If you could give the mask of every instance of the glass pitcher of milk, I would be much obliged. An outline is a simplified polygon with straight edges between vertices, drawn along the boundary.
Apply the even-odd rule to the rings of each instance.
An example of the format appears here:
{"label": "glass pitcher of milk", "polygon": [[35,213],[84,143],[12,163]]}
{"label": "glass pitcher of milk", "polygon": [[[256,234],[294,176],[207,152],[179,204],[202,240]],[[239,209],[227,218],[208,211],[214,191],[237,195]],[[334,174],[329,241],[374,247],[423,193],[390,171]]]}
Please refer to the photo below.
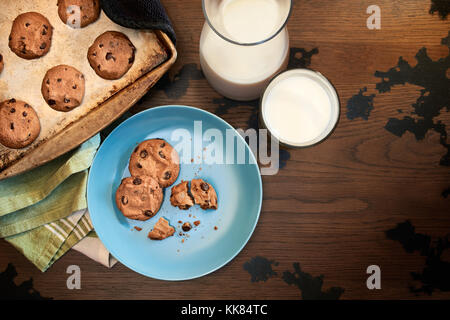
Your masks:
{"label": "glass pitcher of milk", "polygon": [[206,20],[203,27],[200,40],[200,62],[203,73],[212,87],[225,97],[236,100],[245,101],[259,98],[263,90],[273,76],[287,67],[289,53],[289,38],[286,26],[292,8],[292,0],[202,0],[204,14]]}

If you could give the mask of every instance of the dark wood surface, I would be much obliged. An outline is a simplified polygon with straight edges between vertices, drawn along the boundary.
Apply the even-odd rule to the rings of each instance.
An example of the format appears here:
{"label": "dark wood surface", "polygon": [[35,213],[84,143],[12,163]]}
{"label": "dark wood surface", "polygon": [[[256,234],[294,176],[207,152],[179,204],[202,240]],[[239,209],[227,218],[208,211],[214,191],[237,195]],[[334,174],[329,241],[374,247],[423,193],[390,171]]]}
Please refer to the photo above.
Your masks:
{"label": "dark wood surface", "polygon": [[[450,127],[449,17],[444,18],[449,5],[431,14],[432,1],[334,1],[322,0],[306,1],[296,0],[289,25],[291,53],[290,67],[308,67],[319,71],[329,78],[340,95],[341,115],[337,128],[328,140],[312,148],[282,151],[283,166],[276,176],[263,176],[264,200],[260,219],[252,238],[237,257],[220,270],[199,279],[180,282],[165,282],[144,277],[119,264],[109,270],[72,250],[58,261],[44,274],[39,271],[9,244],[0,240],[0,273],[11,262],[19,273],[14,280],[17,284],[32,278],[34,288],[43,296],[58,299],[216,299],[299,299],[303,298],[378,299],[450,298],[450,250],[447,236],[450,232],[450,168],[445,156],[449,151],[450,138],[445,139]],[[135,112],[158,105],[177,104],[192,105],[218,114],[236,128],[255,127],[256,102],[240,103],[224,99],[211,88],[201,74],[198,53],[199,37],[204,20],[200,1],[164,0],[164,4],[173,22],[177,36],[178,59],[170,74],[156,85],[131,111]],[[80,265],[82,290],[68,290],[66,286],[66,267],[73,264]],[[381,30],[369,30],[366,26],[366,9],[371,3],[381,7]],[[366,286],[366,267],[377,264],[381,269],[381,290],[368,290]],[[419,100],[421,89],[426,89],[424,108],[439,110],[438,115],[421,114],[413,105]],[[428,126],[408,127],[404,117],[430,120]],[[401,56],[414,70],[394,69]],[[355,109],[367,110],[373,105],[365,120]],[[389,71],[381,88],[382,78],[375,75]],[[301,272],[293,275],[295,262],[300,265]],[[399,77],[404,84],[388,84]],[[414,57],[423,47],[422,55],[419,61]],[[387,86],[391,89],[387,93],[381,89]]]}

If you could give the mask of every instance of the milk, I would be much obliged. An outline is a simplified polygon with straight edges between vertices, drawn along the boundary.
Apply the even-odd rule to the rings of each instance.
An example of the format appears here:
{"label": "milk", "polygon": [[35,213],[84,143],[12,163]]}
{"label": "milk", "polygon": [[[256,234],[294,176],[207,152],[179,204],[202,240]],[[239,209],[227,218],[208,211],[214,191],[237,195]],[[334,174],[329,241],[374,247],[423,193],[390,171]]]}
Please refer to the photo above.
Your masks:
{"label": "milk", "polygon": [[338,119],[339,113],[339,102],[336,92],[330,83],[321,75],[313,71],[305,69],[294,69],[283,73],[276,77],[271,83],[264,94],[261,107],[263,120],[265,125],[274,136],[284,143],[293,146],[305,146],[314,144],[325,138],[331,131],[334,127]]}
{"label": "milk", "polygon": [[[205,21],[200,40],[200,61],[203,72],[211,85],[220,93],[229,98],[237,100],[250,100],[258,98],[271,77],[278,72],[286,68],[289,50],[289,41],[287,29],[283,28],[275,37],[260,44],[247,46],[235,44],[221,38]],[[279,2],[275,0],[226,0],[220,2],[213,16],[208,17],[216,31],[220,30],[221,35],[238,43],[253,43],[263,41],[272,36],[282,27],[286,17],[285,8],[280,8]]]}

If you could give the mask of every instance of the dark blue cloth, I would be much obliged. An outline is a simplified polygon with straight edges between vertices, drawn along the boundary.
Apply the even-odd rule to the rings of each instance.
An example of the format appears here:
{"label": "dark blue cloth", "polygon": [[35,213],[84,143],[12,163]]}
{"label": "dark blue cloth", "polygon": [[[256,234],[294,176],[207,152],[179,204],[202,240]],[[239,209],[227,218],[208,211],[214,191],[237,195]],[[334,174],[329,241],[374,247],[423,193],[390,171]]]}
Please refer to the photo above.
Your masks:
{"label": "dark blue cloth", "polygon": [[161,30],[167,34],[175,45],[176,43],[176,36],[170,20],[163,6],[159,0],[102,0],[102,8],[106,15],[114,22],[122,26],[135,29],[156,29]]}

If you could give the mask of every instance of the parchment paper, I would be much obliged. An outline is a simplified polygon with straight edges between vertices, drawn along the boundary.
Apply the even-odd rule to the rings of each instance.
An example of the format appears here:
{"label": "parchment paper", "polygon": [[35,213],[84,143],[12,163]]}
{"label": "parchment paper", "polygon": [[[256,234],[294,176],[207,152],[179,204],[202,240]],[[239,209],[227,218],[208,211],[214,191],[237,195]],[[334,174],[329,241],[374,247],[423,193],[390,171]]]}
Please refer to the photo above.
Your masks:
{"label": "parchment paper", "polygon": [[[156,67],[167,59],[167,53],[155,34],[151,31],[147,31],[128,29],[115,24],[102,12],[99,19],[91,25],[81,29],[74,29],[64,24],[59,17],[57,11],[57,0],[41,0],[37,1],[23,0],[0,0],[0,52],[3,56],[5,65],[3,71],[0,75],[0,101],[13,98],[27,102],[35,109],[39,116],[41,125],[41,132],[38,138],[28,147],[16,150],[7,148],[0,144],[0,172],[8,166],[31,150],[95,108],[115,93],[137,80],[141,76]],[[126,34],[137,49],[134,63],[130,70],[121,78],[117,80],[106,80],[99,77],[90,66],[87,57],[88,49],[98,35],[110,30],[117,31]],[[13,21],[18,14],[33,11],[43,14],[50,22],[54,29],[50,51],[42,58],[31,60],[25,60],[15,55],[8,47],[8,39]],[[59,64],[65,64],[73,66],[84,74],[86,87],[83,101],[80,106],[69,112],[58,112],[49,107],[43,98],[41,92],[42,80],[47,70]]]}

